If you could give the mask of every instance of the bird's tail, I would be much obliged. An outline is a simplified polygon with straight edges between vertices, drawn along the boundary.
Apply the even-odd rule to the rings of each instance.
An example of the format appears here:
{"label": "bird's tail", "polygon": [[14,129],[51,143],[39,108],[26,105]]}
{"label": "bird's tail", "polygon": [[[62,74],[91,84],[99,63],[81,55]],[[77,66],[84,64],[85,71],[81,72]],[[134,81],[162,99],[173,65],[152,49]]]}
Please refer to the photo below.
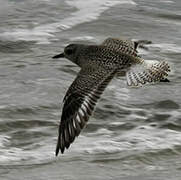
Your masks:
{"label": "bird's tail", "polygon": [[127,71],[126,76],[127,80],[127,84],[130,86],[136,86],[141,85],[146,83],[150,83],[160,81],[166,77],[168,76],[168,72],[170,71],[170,67],[168,63],[164,61],[160,62],[156,61],[144,61],[144,62],[140,64],[136,64],[130,67],[131,68]]}

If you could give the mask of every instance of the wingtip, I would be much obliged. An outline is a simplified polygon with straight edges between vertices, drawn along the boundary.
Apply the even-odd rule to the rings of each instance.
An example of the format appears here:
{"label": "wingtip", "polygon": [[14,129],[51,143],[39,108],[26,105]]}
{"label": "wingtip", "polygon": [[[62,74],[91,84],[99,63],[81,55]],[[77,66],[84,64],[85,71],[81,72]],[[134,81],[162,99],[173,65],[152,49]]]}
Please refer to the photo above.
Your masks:
{"label": "wingtip", "polygon": [[134,41],[134,49],[137,50],[139,43],[138,41]]}
{"label": "wingtip", "polygon": [[58,156],[59,152],[59,148],[58,144],[57,144],[55,152],[55,156]]}
{"label": "wingtip", "polygon": [[170,82],[170,80],[166,78],[162,79],[161,78],[160,82]]}
{"label": "wingtip", "polygon": [[61,149],[61,154],[65,153],[64,152],[64,148]]}
{"label": "wingtip", "polygon": [[64,148],[61,148],[61,149],[58,147],[57,146],[55,153],[56,158],[57,157],[59,153],[60,149],[61,150],[61,154],[64,154]]}
{"label": "wingtip", "polygon": [[55,152],[55,156],[57,157],[59,153],[60,152]]}

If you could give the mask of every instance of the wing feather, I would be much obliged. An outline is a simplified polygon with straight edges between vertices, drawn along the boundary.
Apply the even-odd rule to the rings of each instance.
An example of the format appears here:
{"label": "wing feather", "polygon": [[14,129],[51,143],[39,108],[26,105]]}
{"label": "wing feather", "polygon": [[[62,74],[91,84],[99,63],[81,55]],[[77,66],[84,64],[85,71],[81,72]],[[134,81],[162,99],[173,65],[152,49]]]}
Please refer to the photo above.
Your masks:
{"label": "wing feather", "polygon": [[77,77],[72,84],[68,90],[64,98],[64,102],[61,120],[59,127],[59,133],[56,150],[56,155],[58,155],[60,149],[62,154],[63,153],[64,153],[65,148],[68,149],[70,145],[75,139],[75,137],[79,135],[81,131],[84,127],[92,113],[97,102],[106,87],[116,73],[116,69],[110,69],[102,68],[92,69],[91,67],[87,67],[82,69],[81,70]]}
{"label": "wing feather", "polygon": [[119,52],[127,54],[133,56],[137,57],[138,56],[137,52],[138,53],[137,51],[138,43],[127,39],[121,38],[120,39],[116,38],[108,38],[100,45],[106,46],[110,48],[116,50],[114,51],[119,51]]}
{"label": "wing feather", "polygon": [[137,86],[142,84],[155,82],[159,81],[163,79],[166,79],[166,75],[167,77],[169,70],[170,72],[170,67],[168,63],[164,61],[159,62],[155,62],[153,61],[152,63],[148,63],[148,61],[144,61],[141,63],[139,63],[131,66],[129,70],[126,73],[127,80],[127,84],[130,86]]}

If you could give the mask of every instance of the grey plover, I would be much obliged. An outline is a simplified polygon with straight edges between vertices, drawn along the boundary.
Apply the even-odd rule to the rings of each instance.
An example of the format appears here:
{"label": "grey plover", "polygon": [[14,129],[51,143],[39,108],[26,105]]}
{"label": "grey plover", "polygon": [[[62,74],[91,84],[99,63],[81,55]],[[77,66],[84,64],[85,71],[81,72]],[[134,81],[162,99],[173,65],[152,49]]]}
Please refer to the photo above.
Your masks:
{"label": "grey plover", "polygon": [[113,78],[115,76],[121,76],[125,75],[129,86],[137,86],[142,85],[146,83],[150,83],[159,81],[165,78],[170,70],[168,63],[164,61],[160,62],[148,62],[144,60],[138,56],[137,49],[138,43],[128,40],[112,38],[107,38],[102,44],[98,45],[71,44],[64,48],[64,52],[53,57],[54,58],[66,58],[78,65],[81,69],[77,76],[69,88],[64,98],[63,103],[63,107],[60,125],[59,128],[59,133],[56,150],[56,155],[58,155],[60,149],[63,154],[66,147],[67,150],[70,145],[79,134],[84,127],[92,113],[98,100],[106,87]]}

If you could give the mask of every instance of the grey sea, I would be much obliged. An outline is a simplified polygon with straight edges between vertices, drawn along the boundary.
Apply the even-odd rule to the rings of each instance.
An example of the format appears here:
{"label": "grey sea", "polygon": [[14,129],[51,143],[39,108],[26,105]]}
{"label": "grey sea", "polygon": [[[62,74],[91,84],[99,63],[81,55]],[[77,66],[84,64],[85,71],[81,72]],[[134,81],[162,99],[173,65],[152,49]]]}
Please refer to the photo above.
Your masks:
{"label": "grey sea", "polygon": [[[0,180],[106,180],[181,180],[181,175],[181,44],[181,0],[88,0],[0,0]],[[148,60],[165,60],[169,62],[172,70],[169,75],[170,82],[148,85],[138,88],[127,87],[125,78],[113,80],[104,93],[86,127],[64,155],[55,156],[55,150],[61,113],[63,97],[78,72],[79,68],[66,59],[53,60],[51,57],[61,52],[66,45],[73,42],[92,44],[101,43],[106,37],[123,37],[138,40],[144,40],[148,42],[144,47],[138,49],[139,55]]]}

